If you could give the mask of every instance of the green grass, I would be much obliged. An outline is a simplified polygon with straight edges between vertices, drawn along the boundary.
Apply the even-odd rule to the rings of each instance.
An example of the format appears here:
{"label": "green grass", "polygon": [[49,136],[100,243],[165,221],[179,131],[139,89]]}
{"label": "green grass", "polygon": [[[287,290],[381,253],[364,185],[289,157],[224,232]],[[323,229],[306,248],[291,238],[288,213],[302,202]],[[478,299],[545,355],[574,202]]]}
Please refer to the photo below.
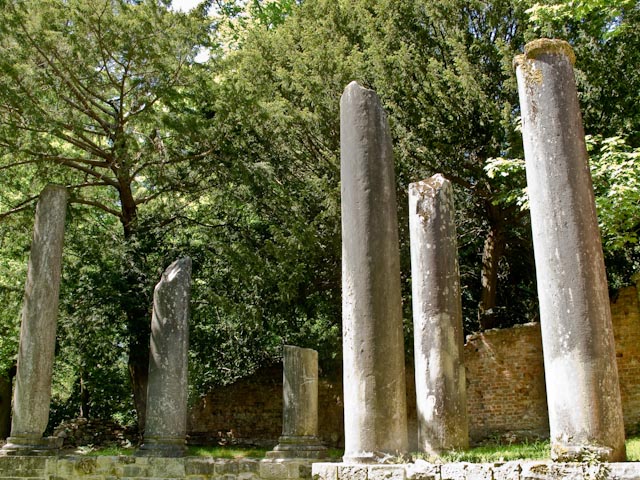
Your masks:
{"label": "green grass", "polygon": [[[412,455],[414,459],[422,458],[428,461],[453,462],[489,463],[516,460],[549,460],[550,446],[549,441],[536,441],[523,443],[484,445],[464,451],[451,451],[446,453],[439,458],[429,457],[422,453],[417,453]],[[244,458],[263,459],[268,449],[236,446],[189,446],[187,455],[192,456],[231,459],[239,459]],[[90,447],[81,447],[75,452],[88,455],[107,456],[132,455],[136,450],[135,448],[113,447],[94,448]],[[628,461],[640,461],[640,437],[632,437],[627,439],[626,444]],[[328,449],[328,461],[339,461],[343,454],[343,450],[333,449]]]}
{"label": "green grass", "polygon": [[[446,462],[458,462],[487,463],[516,460],[548,460],[550,457],[550,445],[549,441],[536,441],[531,442],[508,444],[498,444],[475,447],[465,451],[454,451],[448,452],[441,457],[439,461]],[[627,461],[640,461],[640,437],[629,437],[626,442],[627,456]],[[413,456],[419,458],[420,454]],[[433,457],[429,460],[436,460]]]}
{"label": "green grass", "polygon": [[550,445],[548,441],[537,441],[533,442],[517,443],[505,445],[486,445],[475,447],[465,451],[452,451],[448,452],[441,457],[440,461],[447,462],[459,462],[486,463],[526,459],[529,460],[544,460],[549,458],[550,450]]}
{"label": "green grass", "polygon": [[640,461],[640,437],[636,436],[637,437],[632,437],[627,439],[626,443],[627,459],[629,461]]}
{"label": "green grass", "polygon": [[76,449],[74,453],[79,453],[84,455],[99,456],[118,456],[122,455],[126,456],[133,455],[137,448],[131,447],[107,446],[105,447],[99,447],[95,448],[91,447],[80,447]]}
{"label": "green grass", "polygon": [[188,449],[188,456],[208,457],[228,459],[233,459],[250,458],[259,459],[264,458],[267,451],[267,449],[257,448],[249,448],[221,446],[190,446]]}

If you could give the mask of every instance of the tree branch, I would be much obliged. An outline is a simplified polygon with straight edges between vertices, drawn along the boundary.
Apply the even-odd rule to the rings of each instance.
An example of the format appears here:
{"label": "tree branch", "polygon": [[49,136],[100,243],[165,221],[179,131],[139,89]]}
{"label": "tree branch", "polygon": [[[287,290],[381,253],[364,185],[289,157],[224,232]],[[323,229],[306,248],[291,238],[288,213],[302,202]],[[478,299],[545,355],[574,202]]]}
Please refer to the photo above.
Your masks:
{"label": "tree branch", "polygon": [[122,213],[114,209],[110,208],[103,204],[97,201],[86,199],[79,197],[73,197],[70,199],[70,203],[78,204],[96,207],[105,212],[115,216],[119,219],[123,218],[122,217]]}
{"label": "tree branch", "polygon": [[11,215],[30,208],[30,204],[39,198],[39,194],[35,196],[33,196],[22,202],[10,210],[5,212],[0,213],[0,220],[1,220]]}

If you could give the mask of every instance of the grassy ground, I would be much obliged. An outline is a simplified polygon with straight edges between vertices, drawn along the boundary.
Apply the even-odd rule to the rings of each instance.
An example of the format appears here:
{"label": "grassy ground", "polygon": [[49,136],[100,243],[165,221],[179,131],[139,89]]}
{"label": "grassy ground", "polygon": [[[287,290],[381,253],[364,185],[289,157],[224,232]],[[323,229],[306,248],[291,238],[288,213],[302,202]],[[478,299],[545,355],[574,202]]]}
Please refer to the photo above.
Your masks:
{"label": "grassy ground", "polygon": [[[442,462],[461,462],[486,463],[515,460],[544,460],[549,459],[549,451],[550,447],[548,441],[540,441],[536,442],[505,445],[488,445],[475,447],[465,451],[456,451],[448,452],[438,460]],[[264,458],[268,449],[235,447],[231,446],[190,446],[188,450],[188,455],[193,456],[208,457],[228,459],[251,458],[258,459]],[[112,456],[133,454],[135,448],[109,447],[96,449],[81,447],[75,452],[91,455],[99,455]],[[640,437],[630,437],[626,443],[628,461],[640,461]],[[343,452],[335,449],[329,449],[329,461],[339,460]],[[413,458],[421,458],[432,461],[436,458],[428,458],[423,454],[414,454]]]}

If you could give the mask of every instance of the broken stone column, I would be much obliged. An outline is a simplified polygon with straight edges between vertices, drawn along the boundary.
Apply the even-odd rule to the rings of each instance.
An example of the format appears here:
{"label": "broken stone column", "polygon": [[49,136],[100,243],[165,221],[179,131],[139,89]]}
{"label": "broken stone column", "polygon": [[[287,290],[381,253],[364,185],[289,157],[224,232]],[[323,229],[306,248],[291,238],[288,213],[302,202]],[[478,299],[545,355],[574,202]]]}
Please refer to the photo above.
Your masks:
{"label": "broken stone column", "polygon": [[185,444],[187,416],[188,373],[189,311],[192,261],[188,256],[174,262],[165,270],[160,281],[155,287],[151,328],[149,375],[147,397],[147,417],[143,443],[138,453],[142,455],[175,457],[184,455],[186,448]]}
{"label": "broken stone column", "polygon": [[551,438],[552,458],[559,460],[572,460],[595,454],[603,460],[620,461],[625,459],[624,430],[607,283],[592,186],[573,70],[574,52],[565,41],[542,39],[527,44],[524,54],[515,60],[522,116],[524,146],[539,300]]}
{"label": "broken stone column", "polygon": [[272,452],[267,452],[267,458],[326,458],[326,448],[321,443],[318,437],[318,354],[315,350],[302,348],[294,346],[284,346],[283,353],[283,428],[279,443]]}
{"label": "broken stone column", "polygon": [[66,210],[68,194],[64,186],[48,185],[40,194],[36,210],[33,239],[29,259],[22,315],[19,347],[13,401],[11,432],[3,449],[4,454],[34,454],[43,453],[61,446],[61,438],[42,438],[49,418],[52,372],[56,339],[56,333]]}
{"label": "broken stone column", "polygon": [[342,289],[345,437],[344,462],[372,462],[385,455],[403,453],[408,451],[405,381],[404,348],[402,322],[397,212],[391,138],[386,117],[376,93],[353,82],[346,87],[340,102],[342,230]]}
{"label": "broken stone column", "polygon": [[426,180],[409,185],[409,218],[411,249],[415,374],[418,426],[418,445],[420,450],[433,454],[439,454],[446,450],[468,448],[469,444],[466,392],[466,380],[463,353],[463,331],[453,190],[450,182],[439,174]]}

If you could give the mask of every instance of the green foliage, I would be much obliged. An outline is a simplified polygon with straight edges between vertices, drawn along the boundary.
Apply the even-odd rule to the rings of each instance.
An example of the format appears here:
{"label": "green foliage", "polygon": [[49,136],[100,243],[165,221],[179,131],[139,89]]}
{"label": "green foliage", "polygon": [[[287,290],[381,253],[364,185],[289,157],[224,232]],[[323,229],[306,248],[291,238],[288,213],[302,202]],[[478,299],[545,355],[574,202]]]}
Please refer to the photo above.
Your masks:
{"label": "green foliage", "polygon": [[623,28],[627,29],[628,25],[621,25],[620,19],[626,11],[637,6],[637,0],[574,0],[558,2],[554,1],[543,3],[535,3],[526,11],[530,16],[530,20],[534,25],[534,31],[539,35],[544,35],[545,25],[565,23],[569,21],[588,22],[591,29],[598,29],[602,35],[602,39],[606,40],[620,33]]}
{"label": "green foliage", "polygon": [[615,252],[638,242],[638,233],[640,229],[640,212],[638,208],[640,204],[640,148],[630,148],[622,137],[610,137],[604,139],[600,137],[587,137],[591,153],[591,168],[596,196],[596,203],[604,247],[610,252]]}
{"label": "green foliage", "polygon": [[445,462],[457,462],[488,463],[509,461],[516,460],[548,460],[550,457],[550,445],[548,441],[537,441],[535,442],[515,443],[506,445],[502,444],[481,446],[472,448],[466,451],[451,451],[444,454],[440,459]]}

